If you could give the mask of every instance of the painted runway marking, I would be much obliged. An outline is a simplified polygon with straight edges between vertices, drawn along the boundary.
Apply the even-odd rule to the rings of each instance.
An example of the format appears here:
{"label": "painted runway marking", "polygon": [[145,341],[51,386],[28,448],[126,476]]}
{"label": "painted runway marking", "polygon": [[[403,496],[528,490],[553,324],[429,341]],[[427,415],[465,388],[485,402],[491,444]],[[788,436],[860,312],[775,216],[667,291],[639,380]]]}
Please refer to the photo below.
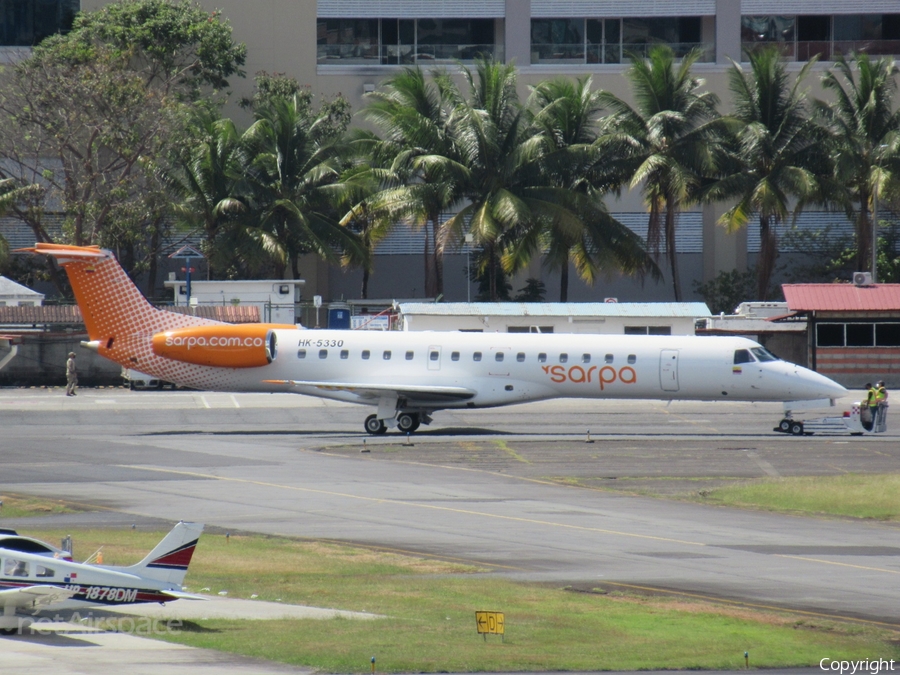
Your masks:
{"label": "painted runway marking", "polygon": [[233,394],[230,397],[236,409],[241,407],[240,405]]}
{"label": "painted runway marking", "polygon": [[767,461],[763,459],[754,451],[748,451],[747,456],[751,458],[762,471],[771,477],[780,478],[781,476],[779,472]]}
{"label": "painted runway marking", "polygon": [[207,409],[211,409],[211,406],[207,400],[205,396],[201,395],[200,398],[201,401]]}
{"label": "painted runway marking", "polygon": [[881,568],[858,565],[854,564],[831,561],[821,559],[783,554],[772,554],[778,557],[788,558],[830,565],[853,568],[863,570],[881,572],[892,574],[900,574],[900,571]]}

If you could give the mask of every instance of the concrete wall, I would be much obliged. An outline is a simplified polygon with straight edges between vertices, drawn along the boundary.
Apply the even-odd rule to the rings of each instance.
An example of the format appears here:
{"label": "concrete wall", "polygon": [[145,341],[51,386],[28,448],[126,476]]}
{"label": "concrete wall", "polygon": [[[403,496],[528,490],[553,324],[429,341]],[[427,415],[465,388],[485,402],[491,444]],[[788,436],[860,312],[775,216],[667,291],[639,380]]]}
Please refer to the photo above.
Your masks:
{"label": "concrete wall", "polygon": [[[68,352],[75,352],[79,383],[84,386],[115,385],[122,385],[121,367],[113,362],[79,346],[79,342],[88,339],[87,334],[48,335],[42,334],[26,335],[18,346],[17,355],[0,371],[0,386],[54,386],[65,387],[67,381],[65,371]],[[0,349],[0,359],[8,353],[6,349]]]}

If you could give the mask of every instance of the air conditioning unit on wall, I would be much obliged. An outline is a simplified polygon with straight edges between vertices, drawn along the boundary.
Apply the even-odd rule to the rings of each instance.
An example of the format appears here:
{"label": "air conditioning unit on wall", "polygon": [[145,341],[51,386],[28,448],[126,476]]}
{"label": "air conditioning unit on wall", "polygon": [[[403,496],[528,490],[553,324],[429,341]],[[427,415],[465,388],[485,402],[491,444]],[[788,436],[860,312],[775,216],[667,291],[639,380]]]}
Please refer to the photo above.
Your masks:
{"label": "air conditioning unit on wall", "polygon": [[855,272],[853,275],[853,284],[857,286],[863,286],[872,285],[872,274],[868,272]]}

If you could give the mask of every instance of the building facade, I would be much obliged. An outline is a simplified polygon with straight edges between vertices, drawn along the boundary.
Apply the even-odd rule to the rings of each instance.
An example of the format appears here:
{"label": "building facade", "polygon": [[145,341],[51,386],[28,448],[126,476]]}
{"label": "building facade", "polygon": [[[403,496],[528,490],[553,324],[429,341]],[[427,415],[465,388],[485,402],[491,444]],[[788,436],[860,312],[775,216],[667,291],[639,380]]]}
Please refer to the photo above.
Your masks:
{"label": "building facade", "polygon": [[[252,75],[259,71],[287,73],[321,97],[346,96],[356,112],[366,104],[365,96],[399,68],[410,65],[455,67],[456,61],[471,62],[481,54],[517,64],[523,101],[530,85],[553,76],[592,76],[594,85],[628,100],[627,53],[644,53],[651,44],[665,43],[680,54],[697,47],[704,54],[695,71],[722,100],[725,111],[730,97],[726,72],[732,60],[741,61],[745,50],[761,44],[777,44],[797,69],[814,54],[821,54],[820,72],[835,55],[863,49],[872,54],[900,54],[900,4],[895,0],[583,0],[237,0],[199,0],[211,10],[220,9],[233,26],[235,39],[248,44],[247,80],[233,79],[234,101],[252,90]],[[715,224],[725,207],[711,206],[692,210],[679,216],[677,245],[682,287],[690,295],[693,282],[711,279],[721,270],[744,269],[754,262],[760,243],[755,226],[731,235]],[[372,295],[414,297],[424,292],[423,232],[401,227],[377,249],[376,270],[370,282]],[[67,25],[78,0],[0,0],[0,38],[9,54]],[[629,278],[615,278],[592,289],[575,282],[568,297],[582,302],[614,295],[625,301],[671,301],[671,280],[655,284]],[[311,258],[303,262],[306,296],[317,294],[329,299],[358,297],[361,273],[330,268]],[[634,192],[610,203],[610,211],[639,234],[646,229],[646,210]],[[451,252],[445,278],[446,300],[465,300],[468,291],[463,270],[467,251]],[[834,226],[835,231],[852,232],[852,227],[841,214],[805,214],[804,227]],[[537,263],[512,282],[517,290],[529,276],[544,279],[550,299],[558,294],[557,280]],[[246,125],[246,113],[233,104],[225,112]],[[80,9],[93,10],[105,5],[105,0],[81,0]],[[814,77],[810,79],[811,96],[824,96]]]}

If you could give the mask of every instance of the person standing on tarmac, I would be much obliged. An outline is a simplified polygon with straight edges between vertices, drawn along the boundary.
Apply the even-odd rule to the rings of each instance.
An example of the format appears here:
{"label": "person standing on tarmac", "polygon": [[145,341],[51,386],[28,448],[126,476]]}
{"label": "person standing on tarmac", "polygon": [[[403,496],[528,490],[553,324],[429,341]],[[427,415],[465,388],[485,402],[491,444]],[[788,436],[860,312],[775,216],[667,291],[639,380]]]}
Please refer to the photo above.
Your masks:
{"label": "person standing on tarmac", "polygon": [[870,383],[866,383],[865,388],[867,393],[866,400],[862,408],[862,417],[861,421],[863,425],[867,430],[871,430],[874,426],[877,407],[875,387]]}
{"label": "person standing on tarmac", "polygon": [[66,363],[66,376],[67,380],[66,393],[67,396],[75,396],[76,394],[75,390],[78,382],[76,365],[75,360],[76,355],[73,351],[68,354],[68,359]]}
{"label": "person standing on tarmac", "polygon": [[877,428],[881,428],[885,426],[885,419],[888,395],[884,380],[878,382],[874,389],[876,409],[875,422]]}

